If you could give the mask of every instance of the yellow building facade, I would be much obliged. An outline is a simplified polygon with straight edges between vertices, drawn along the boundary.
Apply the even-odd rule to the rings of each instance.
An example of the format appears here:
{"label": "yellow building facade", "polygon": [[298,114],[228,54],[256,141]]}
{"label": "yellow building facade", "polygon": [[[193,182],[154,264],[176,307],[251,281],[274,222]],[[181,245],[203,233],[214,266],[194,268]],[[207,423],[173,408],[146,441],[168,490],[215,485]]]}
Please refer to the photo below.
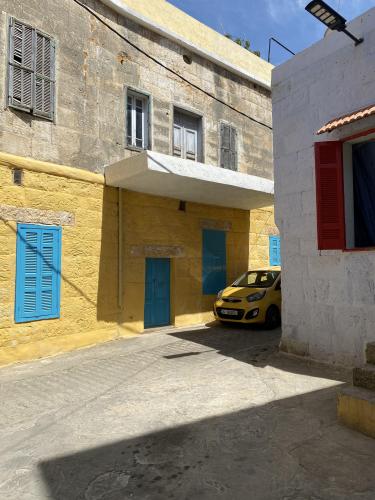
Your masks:
{"label": "yellow building facade", "polygon": [[[147,258],[169,258],[171,263],[170,290],[171,305],[170,324],[176,327],[201,324],[213,321],[212,306],[215,296],[202,294],[202,231],[206,228],[226,231],[227,283],[249,268],[265,265],[269,262],[268,245],[269,234],[276,234],[272,206],[249,211],[188,202],[182,211],[179,200],[129,191],[106,186],[104,176],[76,169],[0,153],[1,200],[0,209],[0,279],[1,301],[0,334],[0,365],[39,358],[122,337],[137,335],[144,331],[145,296],[145,267]],[[62,228],[60,313],[59,318],[17,323],[15,319],[17,224],[57,226]],[[14,183],[14,170],[21,173],[21,186]]]}
{"label": "yellow building facade", "polygon": [[273,164],[272,153],[271,64],[182,12],[165,1],[101,0],[45,2],[42,17],[38,0],[3,0],[0,33],[2,60],[0,67],[0,93],[5,105],[0,110],[0,365],[40,358],[118,338],[137,335],[161,326],[184,327],[213,322],[212,306],[217,292],[246,270],[270,264],[270,238],[278,235],[273,216]]}

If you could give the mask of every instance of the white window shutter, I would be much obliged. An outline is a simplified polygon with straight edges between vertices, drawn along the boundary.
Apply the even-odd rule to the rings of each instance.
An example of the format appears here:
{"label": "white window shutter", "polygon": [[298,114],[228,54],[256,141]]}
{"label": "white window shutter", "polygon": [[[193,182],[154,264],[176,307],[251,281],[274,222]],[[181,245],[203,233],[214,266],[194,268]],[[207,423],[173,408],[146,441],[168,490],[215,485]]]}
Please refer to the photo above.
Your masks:
{"label": "white window shutter", "polygon": [[186,154],[186,158],[192,160],[197,160],[197,131],[188,129],[185,129],[185,142]]}
{"label": "white window shutter", "polygon": [[10,105],[22,110],[31,111],[33,98],[33,82],[34,78],[33,71],[33,29],[13,19],[12,18],[10,26],[9,55],[9,80],[8,101]]}
{"label": "white window shutter", "polygon": [[182,130],[183,130],[181,126],[174,124],[173,129],[173,154],[176,156],[181,157],[182,155]]}
{"label": "white window shutter", "polygon": [[38,116],[45,117],[52,119],[54,111],[54,94],[55,90],[54,85],[54,46],[51,40],[38,32],[35,33],[35,80],[34,103],[34,114]]}

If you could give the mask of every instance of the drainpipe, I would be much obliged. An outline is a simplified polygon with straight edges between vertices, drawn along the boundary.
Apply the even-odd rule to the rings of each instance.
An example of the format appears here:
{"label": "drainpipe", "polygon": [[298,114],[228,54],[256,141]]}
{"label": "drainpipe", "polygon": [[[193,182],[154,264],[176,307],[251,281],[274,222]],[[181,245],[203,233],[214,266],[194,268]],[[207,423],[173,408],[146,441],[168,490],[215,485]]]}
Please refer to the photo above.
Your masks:
{"label": "drainpipe", "polygon": [[123,249],[122,238],[123,234],[122,230],[123,226],[122,207],[122,188],[119,187],[118,190],[118,306],[121,311],[123,303],[123,282],[122,284],[123,276]]}

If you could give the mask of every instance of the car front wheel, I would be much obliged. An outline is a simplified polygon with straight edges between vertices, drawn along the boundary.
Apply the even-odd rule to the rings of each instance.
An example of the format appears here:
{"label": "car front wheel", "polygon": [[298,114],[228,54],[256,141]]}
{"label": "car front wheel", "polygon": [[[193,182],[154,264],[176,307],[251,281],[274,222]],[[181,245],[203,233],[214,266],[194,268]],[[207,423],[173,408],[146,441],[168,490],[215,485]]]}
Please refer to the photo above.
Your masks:
{"label": "car front wheel", "polygon": [[267,329],[274,329],[281,325],[281,318],[279,309],[275,306],[270,306],[267,311],[266,314],[265,325]]}

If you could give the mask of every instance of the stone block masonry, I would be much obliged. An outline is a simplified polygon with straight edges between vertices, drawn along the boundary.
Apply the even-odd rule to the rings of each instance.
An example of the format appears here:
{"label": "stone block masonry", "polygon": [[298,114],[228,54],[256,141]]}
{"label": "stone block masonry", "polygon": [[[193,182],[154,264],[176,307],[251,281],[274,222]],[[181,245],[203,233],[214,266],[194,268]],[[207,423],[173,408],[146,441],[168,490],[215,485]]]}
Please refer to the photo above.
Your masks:
{"label": "stone block masonry", "polygon": [[[118,335],[117,325],[118,317],[116,284],[117,278],[117,191],[104,186],[102,177],[71,168],[65,168],[13,157],[13,166],[23,167],[23,186],[15,186],[12,182],[12,158],[8,155],[0,155],[1,201],[8,205],[1,205],[0,230],[0,288],[1,298],[0,321],[0,365],[45,356],[112,339]],[[61,318],[15,324],[14,319],[14,301],[15,291],[17,222],[27,222],[58,225],[62,227]]]}
{"label": "stone block masonry", "polygon": [[273,70],[272,84],[275,172],[275,208],[276,222],[281,232],[281,254],[283,266],[283,330],[282,347],[289,352],[322,360],[351,366],[364,364],[365,345],[374,340],[375,300],[375,254],[373,250],[361,251],[318,250],[314,144],[318,140],[329,141],[342,140],[354,134],[375,128],[375,118],[371,117],[341,128],[323,136],[317,136],[315,132],[330,120],[374,103],[375,68],[373,51],[375,36],[375,9],[371,9],[351,23],[350,30],[358,36],[363,36],[364,42],[356,47],[343,33],[331,32],[322,40]]}
{"label": "stone block masonry", "polygon": [[[44,1],[42,17],[38,0],[2,0],[0,22],[0,97],[6,102],[8,16],[12,16],[50,35],[56,42],[56,119],[53,123],[7,107],[0,109],[0,151],[100,172],[105,166],[138,153],[126,147],[125,101],[128,88],[148,94],[151,105],[150,148],[163,154],[171,154],[173,106],[195,111],[204,118],[204,163],[219,165],[219,123],[224,120],[236,127],[238,134],[238,163],[239,171],[273,179],[272,146],[272,130],[253,122],[190,86],[129,45],[72,0]],[[271,125],[271,104],[270,91],[234,74],[194,53],[191,65],[184,63],[185,48],[141,26],[134,21],[119,15],[98,0],[84,2],[123,35],[145,51],[199,86],[257,119]],[[259,60],[258,65],[270,70],[266,62]]]}
{"label": "stone block masonry", "polygon": [[[0,365],[47,356],[124,336],[136,335],[144,331],[145,257],[167,257],[171,259],[171,324],[179,327],[213,321],[212,306],[215,297],[202,295],[202,229],[206,228],[226,230],[227,252],[227,283],[231,282],[250,267],[268,265],[268,235],[277,231],[273,221],[273,207],[249,211],[191,203],[187,203],[184,211],[179,210],[179,200],[124,191],[120,208],[118,190],[104,185],[104,178],[100,175],[73,168],[44,163],[0,153],[0,193],[2,201],[0,223]],[[16,242],[18,221],[62,226],[61,318],[23,323],[14,323],[14,306],[16,266]],[[119,208],[122,212],[123,271],[119,277],[118,260]],[[13,184],[12,171],[15,167],[23,169],[23,183],[20,187]],[[123,294],[119,305],[118,279],[122,279]]]}

